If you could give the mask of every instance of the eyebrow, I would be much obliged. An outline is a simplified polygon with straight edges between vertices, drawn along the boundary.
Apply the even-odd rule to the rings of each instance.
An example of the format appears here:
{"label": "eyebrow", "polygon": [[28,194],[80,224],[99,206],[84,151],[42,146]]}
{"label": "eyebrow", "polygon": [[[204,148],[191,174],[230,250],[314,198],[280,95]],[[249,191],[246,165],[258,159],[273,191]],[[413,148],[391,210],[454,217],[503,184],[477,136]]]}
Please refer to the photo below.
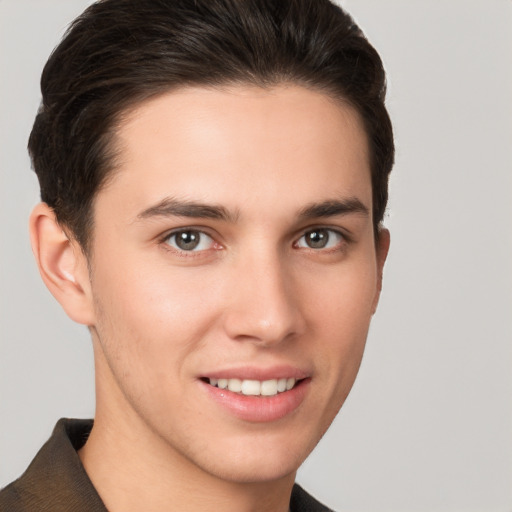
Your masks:
{"label": "eyebrow", "polygon": [[238,217],[238,212],[231,212],[223,206],[217,205],[204,204],[199,202],[184,200],[180,200],[173,198],[164,198],[162,201],[144,210],[136,216],[138,220],[142,220],[154,217],[168,217],[173,216],[195,218],[206,218],[231,222],[235,222]]}
{"label": "eyebrow", "polygon": [[[137,215],[137,220],[142,220],[154,217],[172,217],[205,218],[219,220],[235,223],[239,216],[239,211],[233,212],[221,205],[207,204],[194,201],[180,200],[173,198],[165,198],[158,203],[144,210]],[[329,200],[318,203],[313,203],[300,210],[298,219],[305,220],[331,217],[350,214],[361,214],[364,216],[369,216],[369,210],[358,198],[349,198],[342,200]]]}
{"label": "eyebrow", "polygon": [[369,209],[358,199],[354,197],[342,200],[329,200],[322,202],[309,205],[302,209],[299,214],[299,218],[306,220],[311,219],[325,217],[331,217],[350,214],[360,214],[364,216],[369,216]]}

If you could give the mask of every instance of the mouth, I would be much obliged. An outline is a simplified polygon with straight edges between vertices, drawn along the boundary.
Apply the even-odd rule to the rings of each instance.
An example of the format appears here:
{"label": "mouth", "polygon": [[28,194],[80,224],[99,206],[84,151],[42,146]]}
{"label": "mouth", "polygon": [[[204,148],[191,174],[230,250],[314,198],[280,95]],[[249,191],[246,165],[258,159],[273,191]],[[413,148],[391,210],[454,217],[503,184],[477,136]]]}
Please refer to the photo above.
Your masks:
{"label": "mouth", "polygon": [[206,378],[200,379],[208,384],[217,388],[246,396],[257,397],[271,397],[291,390],[303,380],[292,377],[284,378],[264,380],[260,380],[233,378]]}
{"label": "mouth", "polygon": [[253,423],[267,423],[283,419],[287,417],[293,417],[293,413],[299,408],[309,394],[312,377],[309,372],[287,365],[277,366],[262,368],[250,367],[223,369],[209,375],[202,375],[199,379],[202,389],[206,392],[206,396],[219,406],[221,410],[239,419]]}

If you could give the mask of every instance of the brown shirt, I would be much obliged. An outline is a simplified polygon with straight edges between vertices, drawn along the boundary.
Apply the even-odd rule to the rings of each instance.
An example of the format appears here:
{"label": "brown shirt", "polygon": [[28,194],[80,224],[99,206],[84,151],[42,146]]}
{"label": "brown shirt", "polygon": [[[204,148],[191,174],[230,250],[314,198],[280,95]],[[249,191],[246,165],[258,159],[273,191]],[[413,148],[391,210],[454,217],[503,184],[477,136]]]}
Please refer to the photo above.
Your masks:
{"label": "brown shirt", "polygon": [[[57,424],[52,435],[36,456],[24,474],[18,479],[0,491],[0,512],[108,512],[85,471],[76,452],[85,444],[93,424],[92,420],[81,420],[61,419]],[[290,503],[290,512],[332,512],[305,492],[300,486],[294,485]]]}

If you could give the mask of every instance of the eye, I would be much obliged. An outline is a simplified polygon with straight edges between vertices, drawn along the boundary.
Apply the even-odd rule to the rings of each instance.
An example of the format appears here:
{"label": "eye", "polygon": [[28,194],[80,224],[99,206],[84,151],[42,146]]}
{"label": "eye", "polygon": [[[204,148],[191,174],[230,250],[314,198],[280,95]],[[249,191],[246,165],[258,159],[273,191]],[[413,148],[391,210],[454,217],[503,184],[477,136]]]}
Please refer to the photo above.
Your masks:
{"label": "eye", "polygon": [[325,228],[318,228],[306,232],[297,242],[296,246],[301,248],[318,249],[331,249],[340,245],[345,240],[342,234],[334,230]]}
{"label": "eye", "polygon": [[210,249],[214,244],[214,240],[208,235],[201,231],[194,229],[185,229],[171,233],[165,240],[165,241],[169,246],[178,251],[197,252]]}

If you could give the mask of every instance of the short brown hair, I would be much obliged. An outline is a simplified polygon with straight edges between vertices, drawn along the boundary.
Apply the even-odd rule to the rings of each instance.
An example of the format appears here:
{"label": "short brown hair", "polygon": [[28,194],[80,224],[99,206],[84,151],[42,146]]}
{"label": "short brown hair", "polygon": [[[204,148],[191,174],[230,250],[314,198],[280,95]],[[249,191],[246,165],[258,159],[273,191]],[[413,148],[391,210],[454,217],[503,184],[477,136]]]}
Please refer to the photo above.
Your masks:
{"label": "short brown hair", "polygon": [[374,228],[377,233],[385,211],[388,195],[388,177],[393,164],[394,152],[392,126],[384,104],[386,85],[384,71],[380,57],[348,14],[328,0],[99,0],[74,21],[46,64],[41,78],[42,102],[29,139],[29,150],[41,190],[41,199],[54,209],[58,221],[69,229],[86,252],[93,224],[93,198],[115,167],[112,138],[121,115],[130,107],[148,98],[176,88],[191,85],[253,84],[264,87],[290,82],[310,87],[346,101],[358,111],[364,122],[370,149]]}

